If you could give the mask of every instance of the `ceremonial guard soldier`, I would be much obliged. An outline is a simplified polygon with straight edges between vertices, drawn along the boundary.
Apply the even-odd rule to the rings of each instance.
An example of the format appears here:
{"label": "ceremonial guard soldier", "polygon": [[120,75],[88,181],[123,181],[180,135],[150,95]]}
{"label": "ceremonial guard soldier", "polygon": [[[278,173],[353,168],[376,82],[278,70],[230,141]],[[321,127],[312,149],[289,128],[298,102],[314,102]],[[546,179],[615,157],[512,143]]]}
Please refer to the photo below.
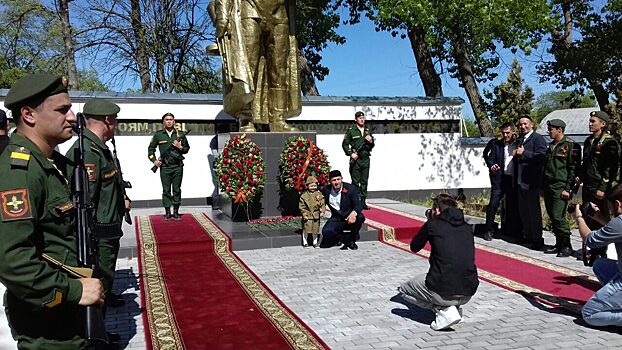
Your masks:
{"label": "ceremonial guard soldier", "polygon": [[[156,132],[152,138],[148,148],[148,156],[150,161],[154,164],[154,168],[160,168],[160,176],[163,190],[162,199],[163,205],[165,209],[165,221],[173,218],[177,220],[181,218],[179,212],[179,208],[181,204],[181,185],[183,177],[183,166],[184,154],[188,153],[190,148],[185,134],[175,128],[175,120],[172,113],[166,113],[162,118],[164,129]],[[160,158],[157,158],[155,154],[156,146],[159,150]],[[172,215],[170,210],[171,204],[174,210]],[[173,149],[169,150],[170,147],[174,147]]]}
{"label": "ceremonial guard soldier", "polygon": [[[583,155],[583,161],[577,182],[583,182],[582,199],[584,203],[590,202],[596,204],[603,215],[607,217],[609,213],[608,205],[606,199],[606,194],[618,183],[619,155],[619,145],[607,129],[610,119],[609,115],[602,111],[594,111],[590,113],[589,124],[589,130],[592,134],[586,140],[584,144]],[[600,257],[606,257],[606,248],[591,249],[590,256],[591,262]],[[586,223],[590,229],[595,230],[602,226],[597,222],[586,216]]]}
{"label": "ceremonial guard soldier", "polygon": [[572,197],[576,175],[581,163],[581,150],[580,145],[564,135],[566,123],[559,119],[554,119],[547,122],[548,133],[552,140],[548,148],[544,173],[544,199],[546,210],[551,220],[552,230],[557,242],[554,247],[544,249],[545,254],[554,254],[558,257],[567,257],[572,255],[572,249],[570,239],[571,232],[567,218],[567,209],[568,201]]}
{"label": "ceremonial guard soldier", "polygon": [[10,143],[0,157],[0,197],[1,201],[0,248],[0,281],[7,289],[4,301],[9,325],[20,349],[86,349],[86,342],[81,333],[83,319],[80,305],[99,305],[104,301],[102,285],[99,279],[72,277],[78,263],[75,210],[67,179],[68,160],[54,150],[57,145],[71,138],[76,117],[71,110],[71,103],[64,80],[59,77],[47,74],[34,74],[23,77],[14,84],[4,101],[5,107],[11,111],[18,131],[11,136]]}
{"label": "ceremonial guard soldier", "polygon": [[371,151],[375,145],[373,136],[369,127],[365,123],[365,114],[361,111],[355,112],[355,119],[356,125],[351,127],[347,130],[342,143],[342,147],[346,155],[350,157],[350,166],[349,168],[352,184],[357,187],[363,209],[369,209],[366,203],[368,181],[370,165],[370,155]]}
{"label": "ceremonial guard soldier", "polygon": [[[88,175],[89,191],[93,206],[93,222],[92,229],[98,241],[100,267],[105,293],[107,306],[120,306],[124,303],[119,296],[112,297],[112,288],[121,238],[123,234],[121,227],[124,215],[130,206],[130,201],[125,194],[123,181],[112,152],[105,143],[113,138],[117,125],[117,115],[120,110],[119,106],[106,100],[94,98],[85,103],[83,110],[86,120],[86,128],[84,132],[84,160]],[[75,161],[75,150],[79,148],[77,140],[65,155],[70,159]]]}

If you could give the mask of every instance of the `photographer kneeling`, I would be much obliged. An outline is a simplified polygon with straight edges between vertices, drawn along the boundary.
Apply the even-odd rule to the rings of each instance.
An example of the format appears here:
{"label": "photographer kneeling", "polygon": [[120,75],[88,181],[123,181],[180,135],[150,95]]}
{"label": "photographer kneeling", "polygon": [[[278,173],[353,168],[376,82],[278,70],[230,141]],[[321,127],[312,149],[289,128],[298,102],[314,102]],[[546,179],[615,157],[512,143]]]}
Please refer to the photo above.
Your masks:
{"label": "photographer kneeling", "polygon": [[428,220],[420,230],[413,238],[410,245],[412,251],[416,253],[424,247],[426,242],[430,242],[431,250],[429,261],[430,267],[428,273],[419,275],[401,285],[398,289],[404,299],[422,308],[433,310],[436,314],[436,319],[431,323],[431,328],[435,330],[445,329],[461,321],[462,317],[460,306],[466,304],[476,292],[479,283],[474,258],[475,252],[473,235],[471,226],[465,222],[463,212],[457,208],[456,201],[449,195],[441,194],[435,198],[432,209],[427,212]]}
{"label": "photographer kneeling", "polygon": [[[622,183],[615,186],[607,197],[609,209],[615,216],[611,221],[607,222],[607,218],[601,214],[599,209],[595,204],[590,205],[595,211],[592,216],[587,213],[582,213],[580,207],[576,206],[573,216],[577,222],[579,228],[579,232],[587,247],[592,248],[606,247],[610,243],[614,243],[618,257],[618,261],[605,258],[599,259],[594,262],[593,271],[603,286],[585,304],[582,311],[583,319],[592,326],[622,325],[622,264],[620,258],[622,254]],[[591,232],[585,221],[584,215],[588,216],[605,226]]]}

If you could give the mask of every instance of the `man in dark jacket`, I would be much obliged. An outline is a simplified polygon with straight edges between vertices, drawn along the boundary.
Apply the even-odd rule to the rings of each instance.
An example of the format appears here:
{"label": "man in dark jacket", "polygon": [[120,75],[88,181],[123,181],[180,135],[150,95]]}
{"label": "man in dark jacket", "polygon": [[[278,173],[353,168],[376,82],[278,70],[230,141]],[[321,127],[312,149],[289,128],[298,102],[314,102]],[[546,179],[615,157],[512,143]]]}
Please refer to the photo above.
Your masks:
{"label": "man in dark jacket", "polygon": [[7,117],[5,111],[1,110],[0,111],[0,154],[5,149],[9,142],[8,131],[8,122]]}
{"label": "man in dark jacket", "polygon": [[325,187],[322,191],[324,196],[326,205],[330,208],[331,216],[322,229],[322,247],[329,247],[334,245],[339,242],[343,243],[342,250],[356,250],[358,247],[355,242],[360,239],[359,232],[365,218],[362,212],[362,206],[357,189],[354,185],[348,183],[342,182],[342,176],[340,170],[333,170],[329,173],[330,185]]}
{"label": "man in dark jacket", "polygon": [[531,245],[531,249],[536,250],[542,250],[545,248],[542,233],[542,219],[540,203],[540,196],[543,186],[544,167],[546,160],[546,155],[548,146],[543,136],[533,130],[534,126],[532,118],[527,115],[523,115],[519,120],[519,127],[521,135],[517,141],[518,146],[514,152],[515,172],[514,181],[517,187],[518,211],[524,237],[523,242]]}
{"label": "man in dark jacket", "polygon": [[405,299],[422,308],[433,310],[436,314],[436,318],[431,325],[431,329],[440,330],[448,328],[461,321],[462,317],[460,306],[466,304],[476,292],[479,282],[474,258],[475,252],[473,235],[470,226],[465,222],[463,212],[456,207],[456,201],[449,195],[441,194],[435,198],[428,220],[411,241],[411,250],[417,254],[429,241],[431,248],[431,252],[429,260],[430,266],[428,273],[417,276],[401,285],[398,289]]}
{"label": "man in dark jacket", "polygon": [[[501,202],[505,197],[505,213],[512,215],[516,215],[510,209],[515,206],[515,196],[512,196],[513,180],[513,164],[511,155],[516,146],[514,142],[515,138],[514,125],[508,122],[501,125],[500,130],[502,135],[502,139],[492,139],[487,145],[484,151],[484,159],[489,169],[491,188],[490,200],[486,212],[486,232],[484,235],[484,240],[491,241],[493,238],[493,227],[497,210]],[[507,220],[502,220],[503,227],[505,231],[507,224]],[[508,219],[502,214],[502,218]]]}

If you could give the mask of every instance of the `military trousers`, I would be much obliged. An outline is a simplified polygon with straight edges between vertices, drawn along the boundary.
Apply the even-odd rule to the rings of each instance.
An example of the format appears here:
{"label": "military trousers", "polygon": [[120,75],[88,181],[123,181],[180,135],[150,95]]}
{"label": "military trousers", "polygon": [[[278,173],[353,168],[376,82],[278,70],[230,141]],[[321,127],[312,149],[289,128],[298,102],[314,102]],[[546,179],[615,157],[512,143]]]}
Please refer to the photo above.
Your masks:
{"label": "military trousers", "polygon": [[163,190],[162,197],[163,207],[168,208],[172,206],[179,206],[181,203],[181,186],[183,175],[183,168],[182,164],[177,166],[164,166],[160,168],[160,176]]}
{"label": "military trousers", "polygon": [[102,282],[106,298],[111,294],[114,280],[114,275],[116,268],[116,264],[120,247],[120,241],[119,237],[114,239],[100,239],[98,244],[99,252],[100,269],[102,276]]}
{"label": "military trousers", "polygon": [[562,199],[561,194],[564,189],[564,186],[547,186],[544,190],[544,201],[546,210],[551,222],[551,230],[557,239],[564,237],[568,237],[571,235],[567,212],[568,200]]}
{"label": "military trousers", "polygon": [[350,168],[349,168],[352,184],[357,187],[361,200],[367,199],[367,189],[369,173],[370,165],[370,158],[360,158],[350,163]]}

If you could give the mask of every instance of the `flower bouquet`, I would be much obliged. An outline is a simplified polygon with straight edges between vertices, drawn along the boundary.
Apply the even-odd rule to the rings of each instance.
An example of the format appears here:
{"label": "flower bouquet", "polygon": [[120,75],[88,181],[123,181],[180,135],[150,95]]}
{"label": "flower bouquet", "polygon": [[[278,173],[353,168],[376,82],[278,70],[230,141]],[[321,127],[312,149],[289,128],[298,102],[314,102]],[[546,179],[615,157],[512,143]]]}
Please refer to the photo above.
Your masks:
{"label": "flower bouquet", "polygon": [[[257,195],[262,192],[265,182],[265,164],[259,148],[255,143],[246,137],[246,133],[229,139],[225,145],[222,152],[215,161],[215,171],[219,186],[235,203],[244,205],[248,212],[248,203],[253,201]],[[250,218],[247,212],[247,218]]]}
{"label": "flower bouquet", "polygon": [[324,151],[318,147],[310,140],[301,136],[292,136],[286,141],[284,149],[280,156],[280,160],[279,167],[281,180],[286,190],[304,191],[305,187],[305,182],[308,176],[312,175],[316,177],[321,187],[328,183],[328,174],[330,170],[328,161]]}

